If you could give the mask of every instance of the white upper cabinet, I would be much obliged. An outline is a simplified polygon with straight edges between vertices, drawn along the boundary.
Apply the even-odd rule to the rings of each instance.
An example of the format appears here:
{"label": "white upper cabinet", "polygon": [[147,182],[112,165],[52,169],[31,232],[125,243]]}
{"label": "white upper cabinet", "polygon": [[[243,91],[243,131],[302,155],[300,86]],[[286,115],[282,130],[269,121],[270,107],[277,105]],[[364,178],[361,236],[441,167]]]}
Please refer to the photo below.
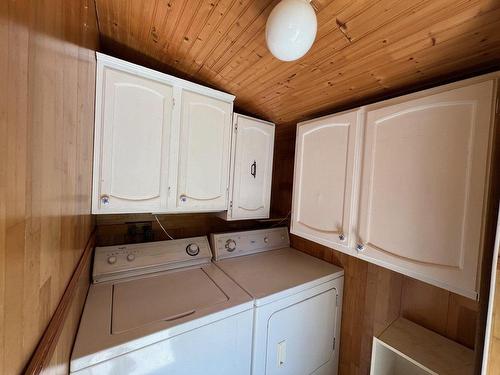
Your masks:
{"label": "white upper cabinet", "polygon": [[291,232],[300,236],[337,249],[352,253],[348,246],[350,242],[350,230],[352,219],[352,196],[355,181],[354,177],[357,135],[361,120],[362,111],[353,111],[318,119],[299,124],[297,130]]}
{"label": "white upper cabinet", "polygon": [[269,218],[272,175],[274,142],[275,126],[271,123],[234,113],[233,126],[232,157],[230,195],[230,206],[224,218],[230,220]]}
{"label": "white upper cabinet", "polygon": [[482,251],[491,168],[492,132],[495,108],[496,76],[492,75],[490,79],[482,77],[420,92],[363,107],[356,111],[342,113],[299,124],[297,130],[291,232],[302,237],[361,258],[368,261],[471,298],[477,298],[479,285],[478,278]]}
{"label": "white upper cabinet", "polygon": [[221,211],[227,209],[227,196],[232,108],[233,96],[111,57],[97,53],[96,112],[95,123],[92,213],[131,213],[144,212],[163,213],[185,211]]}
{"label": "white upper cabinet", "polygon": [[182,97],[182,108],[179,153],[179,163],[176,208],[183,211],[219,211],[227,209],[227,197],[228,193],[231,131],[232,104],[200,94],[184,90]]}
{"label": "white upper cabinet", "polygon": [[476,278],[482,243],[482,230],[484,223],[485,189],[487,185],[493,101],[493,80],[391,105],[376,106],[367,110],[363,151],[358,230],[356,234],[357,247],[362,258],[470,297],[476,297],[478,284]]}
{"label": "white upper cabinet", "polygon": [[168,85],[103,66],[98,73],[98,86],[102,90],[97,92],[97,107],[95,147],[96,149],[94,190],[93,211],[103,213],[148,211],[167,208],[168,182],[168,157],[170,150],[170,134],[172,115],[173,87]]}

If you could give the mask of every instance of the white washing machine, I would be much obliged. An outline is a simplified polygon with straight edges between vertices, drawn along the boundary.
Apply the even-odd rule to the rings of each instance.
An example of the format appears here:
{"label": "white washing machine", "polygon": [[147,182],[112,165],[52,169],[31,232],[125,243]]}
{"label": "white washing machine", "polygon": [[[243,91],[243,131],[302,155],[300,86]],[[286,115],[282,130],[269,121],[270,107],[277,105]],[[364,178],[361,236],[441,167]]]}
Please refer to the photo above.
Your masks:
{"label": "white washing machine", "polygon": [[337,374],[338,363],[342,297],[344,273],[342,269],[289,247],[288,228],[269,229],[211,235],[211,241],[217,266],[235,281],[254,298],[254,332],[252,356],[252,375],[272,375],[276,374],[297,375],[315,374],[328,375]]}
{"label": "white washing machine", "polygon": [[219,375],[250,374],[253,314],[253,302],[251,297],[218,268],[210,263],[212,255],[206,236],[187,239],[108,247],[96,248],[93,272],[93,283],[90,287],[71,359],[70,370],[72,374],[86,375],[95,374],[162,374],[185,375],[208,374]]}

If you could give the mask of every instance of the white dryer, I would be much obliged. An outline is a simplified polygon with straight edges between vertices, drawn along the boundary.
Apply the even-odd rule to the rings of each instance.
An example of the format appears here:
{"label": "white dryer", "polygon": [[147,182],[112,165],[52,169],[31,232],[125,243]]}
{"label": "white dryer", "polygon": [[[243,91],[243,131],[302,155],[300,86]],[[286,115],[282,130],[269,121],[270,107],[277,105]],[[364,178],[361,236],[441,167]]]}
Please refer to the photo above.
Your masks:
{"label": "white dryer", "polygon": [[253,299],[217,267],[210,263],[212,254],[206,236],[187,239],[108,247],[96,248],[93,272],[93,283],[90,287],[71,359],[70,370],[72,374],[86,375],[95,374],[166,374],[185,375],[208,374],[219,375],[250,374],[253,313]]}
{"label": "white dryer", "polygon": [[327,375],[337,374],[338,363],[342,297],[344,273],[342,269],[294,249],[290,247],[287,227],[260,230],[219,234],[212,234],[211,239],[216,265],[235,281],[254,298],[254,332],[252,356],[252,375],[270,375],[279,374],[294,375],[323,374]]}

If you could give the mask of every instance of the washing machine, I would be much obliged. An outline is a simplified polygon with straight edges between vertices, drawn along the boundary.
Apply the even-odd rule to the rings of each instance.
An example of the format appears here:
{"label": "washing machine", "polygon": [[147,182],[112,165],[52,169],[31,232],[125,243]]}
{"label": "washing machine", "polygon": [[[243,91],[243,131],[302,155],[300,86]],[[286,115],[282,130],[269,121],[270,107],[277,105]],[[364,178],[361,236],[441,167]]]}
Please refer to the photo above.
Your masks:
{"label": "washing machine", "polygon": [[254,299],[254,331],[252,351],[252,375],[276,375],[280,374],[293,375],[328,375],[337,374],[339,354],[342,297],[344,273],[343,269],[308,255],[290,247],[288,228],[271,228],[271,229],[215,234],[210,235],[215,264]]}
{"label": "washing machine", "polygon": [[211,263],[212,253],[206,236],[186,239],[96,248],[93,266],[93,282],[89,290],[71,358],[70,367],[71,374],[86,375],[94,374],[105,375],[143,375],[162,374],[185,375],[208,374],[219,375],[250,374],[253,316],[253,299],[240,287],[217,267]]}

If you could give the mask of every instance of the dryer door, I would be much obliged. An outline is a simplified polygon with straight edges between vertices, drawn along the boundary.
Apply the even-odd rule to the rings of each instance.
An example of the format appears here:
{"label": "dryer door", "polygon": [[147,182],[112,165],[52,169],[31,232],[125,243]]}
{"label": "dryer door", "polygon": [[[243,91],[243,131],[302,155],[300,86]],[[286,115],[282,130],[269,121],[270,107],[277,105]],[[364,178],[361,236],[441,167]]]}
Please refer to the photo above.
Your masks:
{"label": "dryer door", "polygon": [[278,311],[272,314],[268,322],[267,341],[266,374],[304,375],[313,373],[321,367],[325,365],[333,358],[336,319],[338,314],[336,306],[337,292],[334,288],[321,294]]}

